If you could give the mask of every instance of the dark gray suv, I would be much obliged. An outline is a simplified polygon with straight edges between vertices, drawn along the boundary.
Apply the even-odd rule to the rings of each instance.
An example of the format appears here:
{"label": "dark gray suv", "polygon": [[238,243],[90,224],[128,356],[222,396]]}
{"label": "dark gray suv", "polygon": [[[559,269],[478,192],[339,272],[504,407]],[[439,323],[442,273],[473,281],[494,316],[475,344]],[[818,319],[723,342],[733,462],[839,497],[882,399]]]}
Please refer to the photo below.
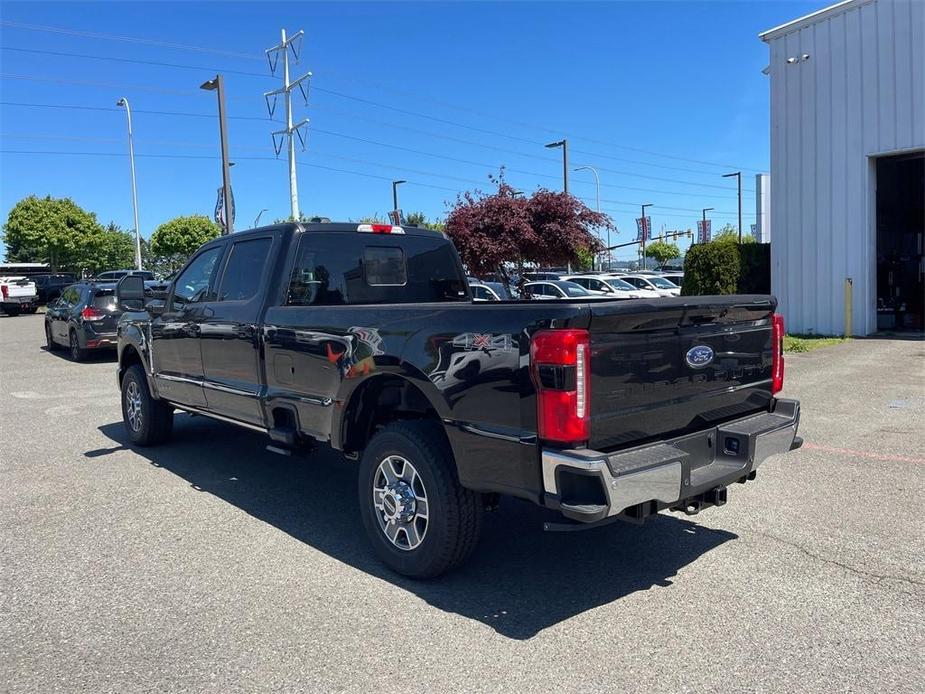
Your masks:
{"label": "dark gray suv", "polygon": [[121,313],[116,300],[114,283],[83,282],[71,285],[62,290],[60,297],[48,305],[45,317],[46,344],[49,351],[57,350],[60,345],[69,348],[71,358],[76,362],[85,359],[89,351],[100,349],[116,349],[117,325]]}

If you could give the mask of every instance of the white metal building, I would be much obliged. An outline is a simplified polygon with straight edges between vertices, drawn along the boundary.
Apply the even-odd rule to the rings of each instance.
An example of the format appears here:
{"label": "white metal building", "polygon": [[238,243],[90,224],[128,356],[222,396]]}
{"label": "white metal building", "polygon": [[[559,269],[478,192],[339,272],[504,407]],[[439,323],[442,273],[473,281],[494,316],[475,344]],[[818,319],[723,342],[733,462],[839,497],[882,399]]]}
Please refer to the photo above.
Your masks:
{"label": "white metal building", "polygon": [[861,335],[895,327],[921,330],[923,326],[923,239],[925,228],[925,2],[921,0],[848,0],[760,34],[770,48],[771,148],[772,291],[778,296],[790,332],[843,334],[850,319],[850,333]]}

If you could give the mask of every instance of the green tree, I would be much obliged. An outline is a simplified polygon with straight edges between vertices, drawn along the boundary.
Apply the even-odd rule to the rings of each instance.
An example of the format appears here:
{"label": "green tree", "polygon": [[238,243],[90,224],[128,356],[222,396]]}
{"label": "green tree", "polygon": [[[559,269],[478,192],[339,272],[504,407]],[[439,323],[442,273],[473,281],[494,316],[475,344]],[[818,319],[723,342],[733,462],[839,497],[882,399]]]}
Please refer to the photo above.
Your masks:
{"label": "green tree", "polygon": [[7,247],[6,258],[7,262],[48,262],[53,270],[67,270],[77,272],[89,268],[95,269],[97,252],[103,243],[102,237],[104,230],[94,214],[81,208],[69,198],[38,197],[30,195],[17,203],[11,210],[3,228],[3,240]]}
{"label": "green tree", "polygon": [[95,243],[93,255],[87,264],[87,268],[93,275],[108,270],[131,268],[135,268],[135,253],[134,234],[123,230],[111,221],[108,226],[100,233]]}
{"label": "green tree", "polygon": [[[728,222],[724,227],[719,230],[712,238],[712,242],[738,242],[738,232],[735,226]],[[742,243],[756,243],[755,237],[750,234],[744,234],[742,238]]]}
{"label": "green tree", "polygon": [[172,272],[182,266],[186,259],[203,244],[220,235],[220,227],[203,214],[177,217],[159,226],[154,232],[151,237],[150,249],[153,254],[163,259],[164,270]]}
{"label": "green tree", "polygon": [[676,244],[661,241],[657,241],[647,245],[645,252],[646,257],[655,259],[660,265],[677,258],[681,256],[680,250]]}

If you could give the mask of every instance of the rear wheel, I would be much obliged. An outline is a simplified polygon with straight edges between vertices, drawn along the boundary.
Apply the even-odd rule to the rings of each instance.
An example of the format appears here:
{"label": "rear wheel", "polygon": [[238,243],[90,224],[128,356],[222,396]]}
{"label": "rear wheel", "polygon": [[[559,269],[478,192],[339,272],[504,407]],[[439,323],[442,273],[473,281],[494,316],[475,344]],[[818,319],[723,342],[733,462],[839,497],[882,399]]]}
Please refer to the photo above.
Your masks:
{"label": "rear wheel", "polygon": [[136,364],[127,369],[122,382],[122,408],[124,425],[132,442],[141,446],[156,445],[168,439],[172,432],[173,422],[173,408],[163,401],[156,400],[151,396],[142,366]]}
{"label": "rear wheel", "polygon": [[363,454],[359,476],[359,499],[364,526],[378,556],[392,569],[407,576],[418,578],[434,577],[461,564],[473,552],[481,530],[482,496],[460,486],[454,467],[452,453],[438,423],[417,421],[392,423],[373,437]]}
{"label": "rear wheel", "polygon": [[56,351],[58,347],[53,338],[51,329],[50,325],[46,321],[45,325],[46,347],[47,351]]}
{"label": "rear wheel", "polygon": [[14,317],[20,315],[21,311],[21,307],[17,304],[4,304],[2,307],[4,312],[10,317]]}
{"label": "rear wheel", "polygon": [[71,329],[69,333],[69,344],[70,356],[73,361],[78,362],[83,361],[87,355],[87,351],[80,347],[79,340],[76,330]]}

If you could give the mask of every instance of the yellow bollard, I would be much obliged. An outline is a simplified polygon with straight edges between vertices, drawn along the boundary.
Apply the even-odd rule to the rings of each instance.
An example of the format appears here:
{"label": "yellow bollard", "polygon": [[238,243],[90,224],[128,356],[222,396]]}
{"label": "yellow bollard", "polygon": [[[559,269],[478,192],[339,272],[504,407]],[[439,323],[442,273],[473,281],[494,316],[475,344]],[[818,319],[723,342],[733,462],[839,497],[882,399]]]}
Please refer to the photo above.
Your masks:
{"label": "yellow bollard", "polygon": [[851,277],[845,278],[844,293],[844,336],[849,338],[852,334],[852,299],[853,281]]}

